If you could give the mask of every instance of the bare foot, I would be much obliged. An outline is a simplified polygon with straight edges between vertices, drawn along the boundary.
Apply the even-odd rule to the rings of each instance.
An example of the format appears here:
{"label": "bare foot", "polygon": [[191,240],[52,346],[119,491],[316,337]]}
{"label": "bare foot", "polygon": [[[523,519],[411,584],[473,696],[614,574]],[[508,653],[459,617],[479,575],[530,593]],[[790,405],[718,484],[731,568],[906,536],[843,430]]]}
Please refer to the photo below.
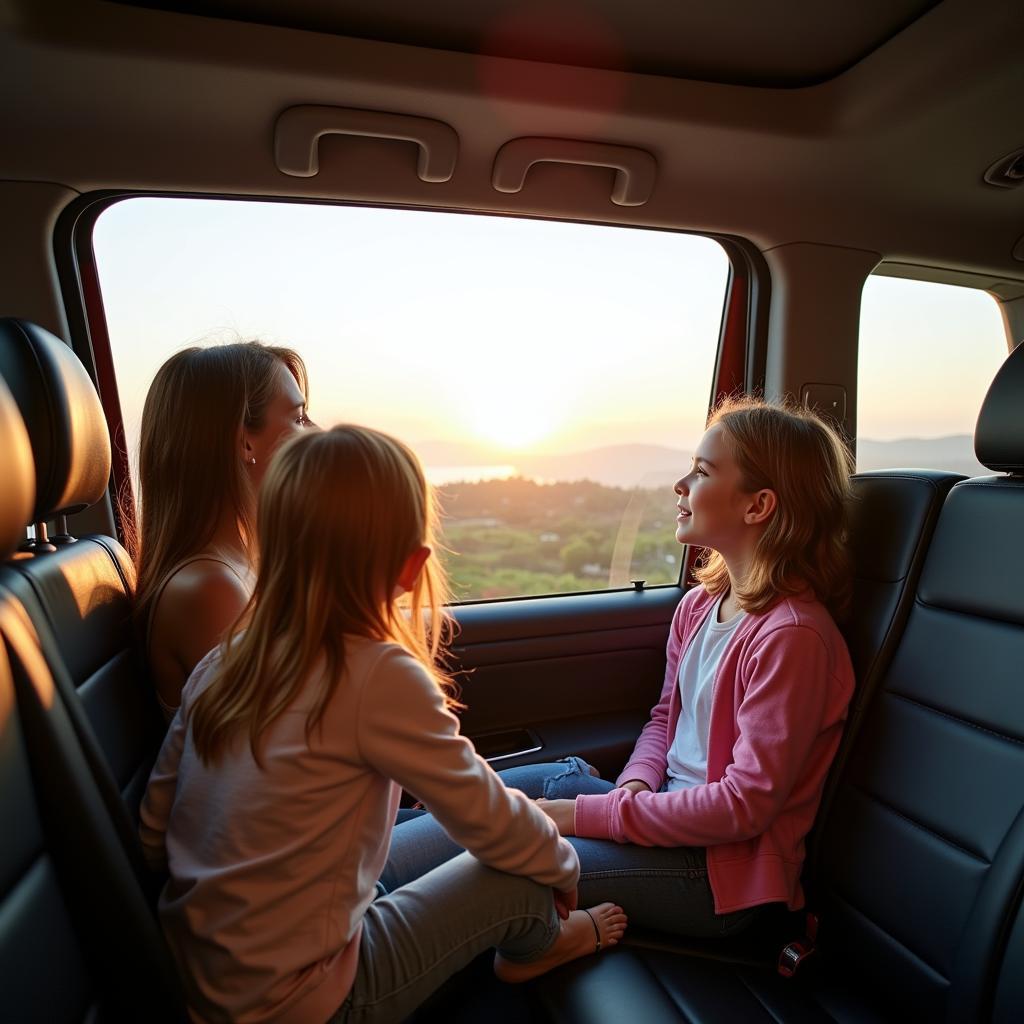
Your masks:
{"label": "bare foot", "polygon": [[601,951],[618,944],[626,928],[627,917],[620,907],[611,903],[603,903],[588,910],[574,910],[567,919],[561,920],[559,934],[545,953],[538,959],[528,962],[516,962],[505,959],[500,953],[495,953],[494,972],[499,979],[508,983],[519,983],[527,981],[569,961],[598,951],[598,936]]}

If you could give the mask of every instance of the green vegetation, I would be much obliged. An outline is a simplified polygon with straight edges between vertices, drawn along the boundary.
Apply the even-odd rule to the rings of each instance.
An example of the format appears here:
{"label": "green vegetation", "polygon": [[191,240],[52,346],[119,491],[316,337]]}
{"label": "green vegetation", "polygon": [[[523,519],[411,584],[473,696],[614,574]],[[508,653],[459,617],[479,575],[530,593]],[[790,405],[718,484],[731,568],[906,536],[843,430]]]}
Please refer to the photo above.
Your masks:
{"label": "green vegetation", "polygon": [[674,537],[674,496],[669,489],[627,490],[587,481],[544,483],[516,476],[510,479],[452,483],[439,489],[445,515],[443,542],[451,551],[441,553],[452,580],[455,599],[461,601],[505,597],[597,590],[628,585],[631,579],[645,579],[648,585],[674,583],[678,578],[681,549]]}

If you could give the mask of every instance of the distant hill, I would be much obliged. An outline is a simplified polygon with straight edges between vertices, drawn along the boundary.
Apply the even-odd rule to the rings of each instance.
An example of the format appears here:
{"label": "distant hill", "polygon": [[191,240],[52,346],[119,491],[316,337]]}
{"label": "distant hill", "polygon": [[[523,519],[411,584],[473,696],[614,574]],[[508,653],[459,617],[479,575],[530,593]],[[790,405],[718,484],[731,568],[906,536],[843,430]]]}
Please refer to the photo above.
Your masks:
{"label": "distant hill", "polygon": [[961,473],[969,476],[984,475],[990,472],[975,459],[973,447],[973,437],[969,435],[953,435],[932,439],[917,439],[913,438],[884,441],[862,440],[858,442],[858,469],[862,471],[890,468],[926,468]]}
{"label": "distant hill", "polygon": [[688,469],[693,453],[663,446],[639,444],[605,446],[576,453],[549,455],[514,455],[493,451],[481,446],[451,442],[425,442],[413,446],[427,467],[443,467],[447,479],[454,480],[460,467],[465,469],[467,477],[474,477],[473,467],[513,465],[518,475],[545,481],[572,481],[589,480],[609,486],[654,488],[673,484]]}
{"label": "distant hill", "polygon": [[[467,478],[474,477],[473,467],[513,465],[518,475],[546,481],[577,481],[587,479],[607,486],[653,488],[670,485],[688,470],[693,455],[690,451],[655,445],[639,444],[603,446],[576,453],[552,455],[510,455],[493,451],[483,446],[453,442],[425,442],[414,446],[426,466],[445,466],[447,480],[458,479],[457,469],[465,468]],[[981,475],[989,472],[974,459],[972,436],[954,435],[932,439],[902,439],[890,441],[861,440],[858,444],[858,468],[862,471],[886,468],[928,468],[962,473],[966,475]]]}

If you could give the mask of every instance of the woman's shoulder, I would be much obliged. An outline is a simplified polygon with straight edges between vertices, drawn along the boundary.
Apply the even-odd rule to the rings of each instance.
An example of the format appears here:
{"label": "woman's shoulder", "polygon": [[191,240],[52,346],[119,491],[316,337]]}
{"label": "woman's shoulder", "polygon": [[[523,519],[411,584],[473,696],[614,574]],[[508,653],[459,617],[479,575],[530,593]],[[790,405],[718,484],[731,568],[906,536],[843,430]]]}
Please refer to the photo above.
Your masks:
{"label": "woman's shoulder", "polygon": [[241,573],[224,560],[211,555],[200,555],[189,559],[168,576],[160,594],[159,610],[171,613],[179,609],[213,611],[224,605],[236,606],[248,600],[249,590]]}

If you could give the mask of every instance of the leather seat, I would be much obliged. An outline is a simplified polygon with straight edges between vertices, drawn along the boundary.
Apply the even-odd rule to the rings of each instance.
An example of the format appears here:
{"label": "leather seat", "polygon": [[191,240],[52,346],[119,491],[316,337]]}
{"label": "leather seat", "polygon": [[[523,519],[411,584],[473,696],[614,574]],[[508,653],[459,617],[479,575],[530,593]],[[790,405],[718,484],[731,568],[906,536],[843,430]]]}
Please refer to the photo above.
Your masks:
{"label": "leather seat", "polygon": [[[7,558],[0,572],[0,628],[18,714],[15,726],[9,699],[2,723],[20,753],[0,783],[28,820],[27,807],[34,806],[37,826],[28,836],[45,836],[45,848],[33,856],[53,865],[60,894],[35,910],[26,948],[40,945],[51,931],[61,934],[70,919],[78,944],[64,943],[75,980],[77,1016],[61,1001],[50,1017],[35,1010],[51,1001],[37,969],[18,983],[24,999],[14,1004],[17,1020],[83,1019],[82,1000],[98,999],[102,1019],[180,1021],[183,1012],[177,977],[152,910],[153,883],[142,862],[132,816],[162,732],[152,693],[136,657],[131,618],[132,564],[117,542],[108,537],[57,537],[13,554],[13,516],[22,517],[16,533],[24,539],[26,523],[40,523],[88,506],[103,497],[109,476],[110,446],[95,390],[76,356],[54,336],[22,321],[0,320],[0,378],[11,383],[10,393],[24,421],[21,446],[12,417],[0,418],[0,448],[7,453],[9,435],[23,458],[28,455],[37,485],[32,501],[4,502]],[[31,767],[31,794],[26,796],[24,763]],[[89,971],[72,968],[75,948]],[[67,980],[61,964],[56,968],[61,988]],[[5,988],[5,1014],[11,1009]]]}
{"label": "leather seat", "polygon": [[[164,729],[137,647],[131,615],[136,573],[130,556],[114,538],[95,534],[77,539],[59,536],[19,554],[0,570],[0,584],[19,598],[36,630],[100,787],[115,789],[134,816]],[[36,499],[28,523],[41,524],[87,508],[104,498],[110,478],[110,441],[97,393],[82,364],[67,345],[38,326],[17,319],[0,319],[0,376],[6,381],[18,405],[30,437],[37,481]],[[119,800],[111,800],[111,814],[123,817]],[[128,834],[134,844],[134,823],[122,823]]]}
{"label": "leather seat", "polygon": [[[0,852],[0,984],[4,1002],[3,1013],[10,1020],[67,1022],[83,1020],[92,1001],[92,983],[64,904],[53,863],[47,855],[28,757],[14,697],[14,682],[6,643],[0,643],[0,827],[5,835]],[[3,499],[0,503],[0,555],[7,557],[25,537],[25,523],[29,520],[35,500],[35,476],[29,440],[16,405],[6,385],[0,379],[0,474],[3,480]],[[59,985],[49,982],[55,969],[60,973]]]}

